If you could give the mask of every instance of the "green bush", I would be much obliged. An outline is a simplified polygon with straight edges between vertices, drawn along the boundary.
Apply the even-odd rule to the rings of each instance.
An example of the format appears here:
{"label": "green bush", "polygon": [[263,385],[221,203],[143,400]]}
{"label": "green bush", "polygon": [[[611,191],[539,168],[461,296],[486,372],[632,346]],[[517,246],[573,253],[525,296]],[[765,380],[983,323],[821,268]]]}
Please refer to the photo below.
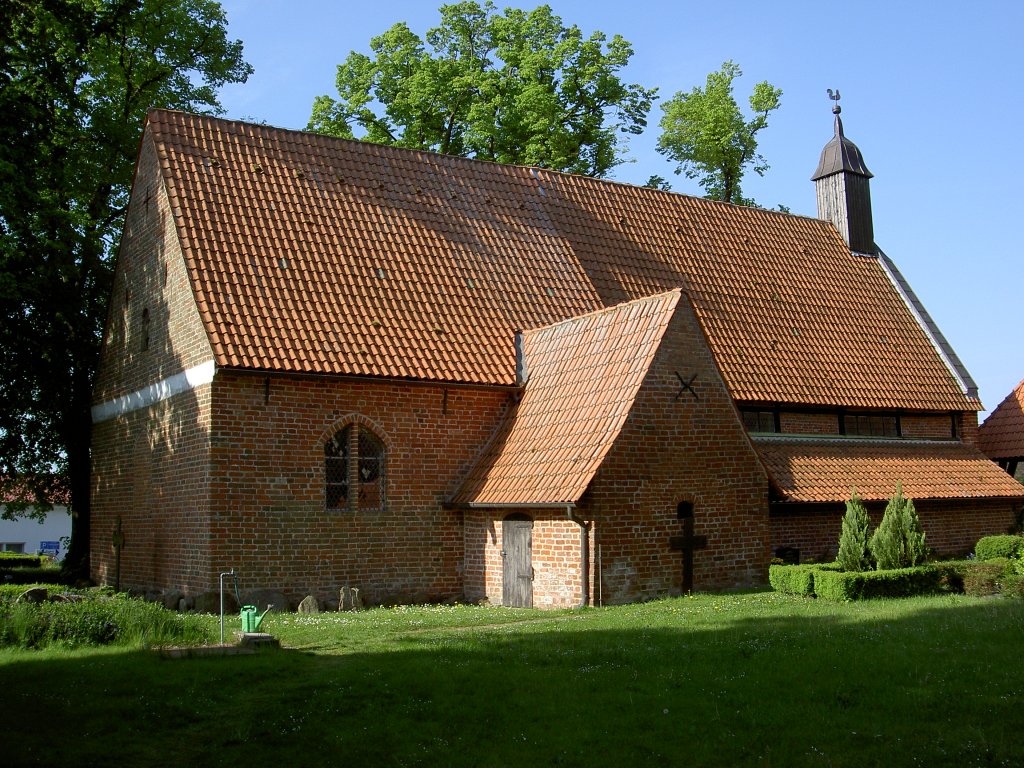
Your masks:
{"label": "green bush", "polygon": [[205,642],[209,640],[208,622],[200,617],[167,611],[158,605],[121,596],[84,599],[72,602],[15,603],[11,602],[0,603],[0,646],[15,646],[25,648],[41,648],[53,645],[70,647],[115,644],[136,647],[159,645]]}
{"label": "green bush", "polygon": [[771,565],[769,569],[769,583],[775,591],[786,594],[809,596],[814,595],[814,584],[815,574],[826,571],[835,572],[840,571],[840,566],[836,563],[818,563],[813,564],[785,565]]}
{"label": "green bush", "polygon": [[42,558],[38,555],[8,552],[0,552],[0,569],[30,567],[37,568],[42,565]]}
{"label": "green bush", "polygon": [[872,566],[871,552],[868,545],[870,538],[870,521],[867,511],[854,490],[850,500],[846,502],[846,513],[842,522],[842,527],[838,550],[837,562],[844,571],[859,572],[869,570]]}
{"label": "green bush", "polygon": [[1024,536],[1014,535],[997,535],[984,537],[977,542],[975,549],[975,554],[978,560],[984,561],[999,558],[1012,558],[1024,553]]}
{"label": "green bush", "polygon": [[1010,562],[1007,558],[984,561],[975,561],[970,563],[964,575],[963,583],[965,595],[980,597],[994,595],[999,591],[999,586]]}
{"label": "green bush", "polygon": [[1024,598],[1024,576],[1015,574],[1003,577],[1001,584],[1001,589],[1000,594],[1009,597]]}
{"label": "green bush", "polygon": [[786,594],[809,596],[814,595],[814,566],[806,565],[769,565],[769,583],[775,591]]}
{"label": "green bush", "polygon": [[946,591],[961,594],[964,592],[964,577],[968,570],[975,561],[961,560],[950,560],[937,562],[930,564],[940,573],[940,587]]}
{"label": "green bush", "polygon": [[903,497],[901,484],[897,484],[896,494],[892,497],[886,507],[882,521],[869,542],[871,552],[877,563],[878,570],[890,570],[908,568],[924,562],[927,555],[925,536],[912,500]]}
{"label": "green bush", "polygon": [[935,593],[940,590],[941,571],[930,565],[924,565],[909,568],[862,572],[843,572],[823,571],[814,575],[814,590],[817,597],[828,600],[841,601],[887,597],[902,597]]}

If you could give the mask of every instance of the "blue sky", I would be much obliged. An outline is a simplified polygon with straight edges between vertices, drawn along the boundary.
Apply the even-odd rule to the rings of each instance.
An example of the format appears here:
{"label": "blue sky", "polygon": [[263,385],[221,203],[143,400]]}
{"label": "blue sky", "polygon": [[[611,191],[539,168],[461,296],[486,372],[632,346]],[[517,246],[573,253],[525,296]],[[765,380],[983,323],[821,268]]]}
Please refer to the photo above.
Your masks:
{"label": "blue sky", "polygon": [[[699,195],[702,191],[655,151],[662,100],[700,84],[728,58],[745,71],[735,87],[744,104],[753,83],[765,79],[783,90],[782,106],[760,137],[760,150],[771,167],[763,179],[751,174],[744,182],[744,192],[765,206],[786,205],[796,214],[815,216],[814,184],[810,181],[822,147],[833,136],[828,88],[841,90],[845,134],[859,146],[872,173],[875,240],[900,268],[976,380],[986,409],[993,409],[1024,376],[1024,355],[1020,351],[1020,294],[1024,284],[1024,255],[1018,242],[1023,170],[1016,138],[1024,126],[1022,46],[1024,3],[896,0],[837,3],[793,1],[757,2],[553,0],[549,4],[565,23],[626,37],[636,50],[623,79],[660,90],[645,133],[630,140],[628,164],[618,167],[613,178],[638,185],[655,173],[668,178],[676,192]],[[414,0],[351,3],[338,0],[224,0],[231,36],[244,42],[245,57],[257,70],[246,84],[224,87],[220,96],[228,117],[261,121],[284,128],[304,128],[315,95],[334,94],[335,67],[353,50],[369,53],[369,39],[402,20],[420,35],[438,22],[440,1]],[[523,2],[518,7],[532,9],[538,2]]]}

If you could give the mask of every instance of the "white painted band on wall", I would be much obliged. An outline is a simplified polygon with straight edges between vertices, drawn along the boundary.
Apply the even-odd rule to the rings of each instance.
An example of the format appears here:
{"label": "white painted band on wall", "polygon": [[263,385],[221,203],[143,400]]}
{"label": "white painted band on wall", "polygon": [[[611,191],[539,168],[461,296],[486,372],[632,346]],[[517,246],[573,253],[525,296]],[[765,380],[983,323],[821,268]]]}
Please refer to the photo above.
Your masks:
{"label": "white painted band on wall", "polygon": [[212,382],[215,371],[215,361],[210,360],[131,393],[92,407],[91,411],[93,423],[99,423],[149,406],[178,394]]}

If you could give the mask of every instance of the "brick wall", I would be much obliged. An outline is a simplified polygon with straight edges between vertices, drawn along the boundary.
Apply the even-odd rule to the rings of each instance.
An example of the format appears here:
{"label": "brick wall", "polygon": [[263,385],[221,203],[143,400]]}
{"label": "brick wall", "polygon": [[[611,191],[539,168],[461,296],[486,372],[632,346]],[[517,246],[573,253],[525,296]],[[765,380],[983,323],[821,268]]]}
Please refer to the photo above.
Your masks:
{"label": "brick wall", "polygon": [[[211,574],[235,567],[245,588],[281,588],[294,600],[306,594],[335,599],[341,585],[357,586],[369,603],[439,600],[462,597],[464,537],[461,514],[442,506],[494,430],[507,405],[509,393],[498,389],[458,388],[395,382],[259,376],[221,371],[214,380],[211,487]],[[324,441],[350,422],[372,430],[386,445],[385,484],[386,503],[383,510],[326,511],[324,489]]]}
{"label": "brick wall", "polygon": [[134,391],[213,358],[212,350],[193,298],[164,184],[159,174],[157,157],[152,139],[146,136],[142,144],[138,168],[116,266],[94,395],[94,403],[104,402]]}
{"label": "brick wall", "polygon": [[[669,538],[683,531],[676,509],[682,500],[693,503],[694,534],[708,536],[708,546],[694,555],[694,590],[732,589],[767,581],[768,541],[767,477],[744,432],[739,415],[727,391],[688,301],[684,297],[672,320],[627,422],[586,494],[584,516],[594,520],[595,538],[594,558],[602,580],[593,586],[594,595],[608,605],[681,593],[683,558],[669,547]],[[687,382],[693,375],[697,397],[680,390],[678,374]]]}
{"label": "brick wall", "polygon": [[948,414],[936,414],[934,415],[903,415],[900,420],[902,436],[906,438],[951,439],[952,435],[952,417]]}
{"label": "brick wall", "polygon": [[[1016,520],[1017,505],[1009,501],[966,500],[914,501],[926,536],[926,544],[939,556],[959,556],[971,551],[977,540],[984,536],[1007,533]],[[800,550],[802,561],[811,558],[821,561],[834,559],[838,549],[838,544],[845,508],[841,505],[809,505],[791,505],[783,512],[773,510],[771,517],[771,543],[773,552],[780,547],[793,547]],[[870,504],[868,508],[873,530],[880,523],[884,512],[884,504]]]}
{"label": "brick wall", "polygon": [[121,587],[172,588],[191,593],[210,589],[208,541],[209,520],[208,487],[210,388],[209,384],[137,411],[93,425],[93,445],[91,552],[92,579],[101,584],[115,584],[115,555],[112,536],[119,515],[124,539],[120,568]]}
{"label": "brick wall", "polygon": [[[92,440],[92,518],[90,547],[93,579],[111,585],[116,577],[112,534],[119,515],[125,542],[121,555],[121,586],[160,586],[191,591],[209,588],[209,558],[207,546],[210,401],[209,384],[144,408],[94,424]],[[194,303],[152,140],[147,136],[142,143],[139,164],[118,257],[93,402],[103,403],[155,383],[212,358],[212,351]]]}
{"label": "brick wall", "polygon": [[[533,585],[533,606],[540,608],[568,608],[580,605],[583,593],[580,526],[569,518],[566,510],[517,510],[533,519],[532,563],[535,574]],[[484,601],[501,606],[503,597],[503,518],[512,511],[474,510],[465,512],[465,590],[466,598],[473,602]],[[594,561],[592,554],[588,559],[587,584],[593,584]],[[588,553],[593,553],[593,535],[591,530],[588,534]]]}
{"label": "brick wall", "polygon": [[839,434],[839,419],[837,413],[810,413],[788,412],[783,411],[780,415],[780,432],[788,434],[812,434],[835,435]]}

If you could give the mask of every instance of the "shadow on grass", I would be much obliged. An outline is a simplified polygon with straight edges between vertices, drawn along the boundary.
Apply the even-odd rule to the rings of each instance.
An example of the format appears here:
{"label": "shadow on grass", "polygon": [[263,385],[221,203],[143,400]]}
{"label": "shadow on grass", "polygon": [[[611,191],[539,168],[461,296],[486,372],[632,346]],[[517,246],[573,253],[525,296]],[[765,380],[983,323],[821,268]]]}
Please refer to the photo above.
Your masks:
{"label": "shadow on grass", "polygon": [[581,613],[520,624],[397,631],[375,651],[339,653],[343,638],[301,651],[269,651],[253,656],[167,660],[150,653],[98,653],[61,658],[20,656],[0,667],[6,712],[0,727],[6,765],[251,765],[702,765],[959,766],[1024,764],[1021,648],[1024,608],[1022,601],[930,602],[912,613],[885,602],[804,610],[796,600],[736,618],[711,597]]}

